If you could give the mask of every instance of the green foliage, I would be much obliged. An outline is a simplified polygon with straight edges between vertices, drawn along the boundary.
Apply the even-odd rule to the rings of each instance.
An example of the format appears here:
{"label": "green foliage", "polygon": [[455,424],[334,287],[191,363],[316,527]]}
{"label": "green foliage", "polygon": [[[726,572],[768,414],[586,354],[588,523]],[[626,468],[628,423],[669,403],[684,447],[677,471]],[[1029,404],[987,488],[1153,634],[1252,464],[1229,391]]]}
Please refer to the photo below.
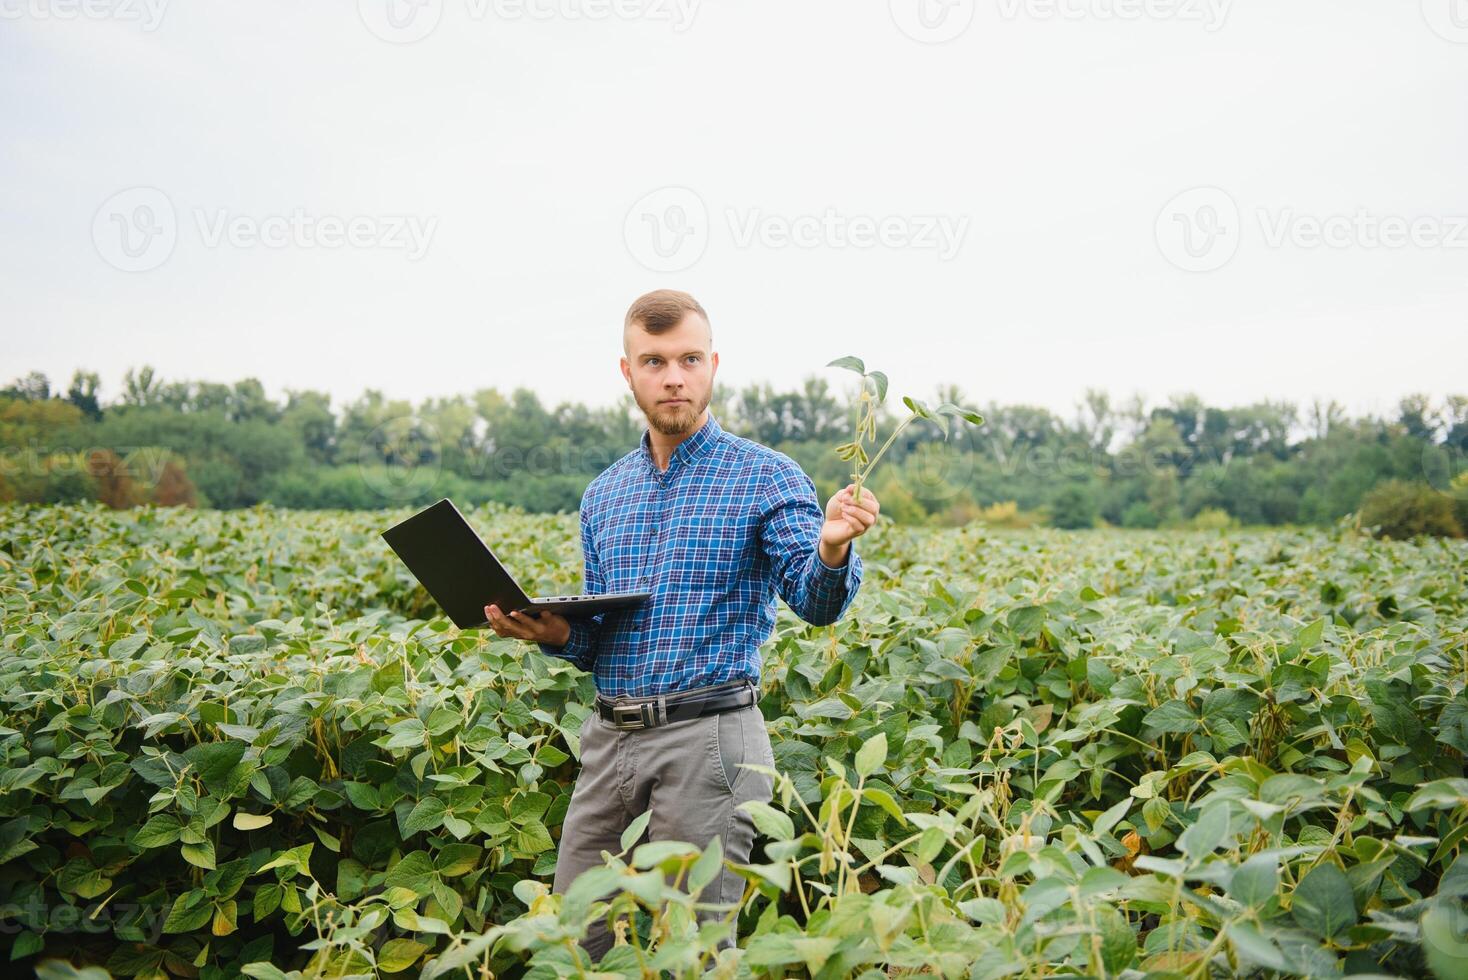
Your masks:
{"label": "green foliage", "polygon": [[[1206,511],[1220,510],[1244,525],[1332,524],[1357,510],[1366,492],[1387,478],[1429,483],[1454,496],[1459,527],[1468,524],[1468,489],[1448,489],[1468,472],[1468,397],[1450,396],[1441,407],[1420,396],[1404,399],[1395,418],[1346,419],[1338,405],[1315,405],[1307,420],[1293,404],[1269,402],[1223,408],[1185,394],[1148,409],[1141,401],[1114,407],[1105,392],[1087,391],[1073,421],[1038,406],[988,404],[983,427],[956,424],[964,416],[911,399],[888,411],[885,376],[850,356],[831,363],[861,375],[856,440],[850,413],[823,378],[812,377],[788,392],[753,383],[737,391],[716,384],[710,406],[727,430],[788,453],[812,476],[823,501],[853,480],[852,462],[872,463],[863,442],[891,429],[882,477],[896,479],[902,522],[962,527],[978,509],[1011,500],[1025,513],[1051,512],[1058,526],[1183,527]],[[569,403],[549,408],[530,389],[487,390],[411,403],[371,390],[335,408],[324,392],[288,391],[283,403],[272,401],[256,378],[233,383],[163,381],[147,368],[127,373],[121,398],[103,403],[96,375],[78,371],[64,397],[36,371],[0,391],[0,499],[30,502],[125,498],[118,488],[52,472],[54,458],[109,449],[126,458],[136,502],[238,508],[265,502],[302,509],[368,509],[430,502],[444,495],[471,502],[496,501],[543,513],[573,510],[592,477],[636,445],[646,423],[629,394],[607,409]],[[943,406],[968,403],[956,385],[939,385],[931,403]],[[172,467],[131,464],[138,453],[173,453]],[[904,425],[926,411],[934,425]]]}
{"label": "green foliage", "polygon": [[[761,835],[738,903],[701,931],[694,915],[725,854],[667,841],[631,849],[642,828],[562,897],[548,890],[592,686],[588,675],[490,634],[455,631],[375,536],[404,514],[106,509],[5,507],[3,632],[0,636],[0,905],[18,970],[50,957],[44,976],[88,976],[54,958],[104,965],[115,976],[465,976],[465,969],[564,977],[591,968],[573,943],[594,917],[622,919],[630,936],[600,966],[611,973],[695,976],[718,959],[758,976],[845,976],[926,968],[947,976],[1338,973],[1349,958],[1383,974],[1456,976],[1462,955],[1468,815],[1464,543],[1384,543],[1343,531],[1230,534],[955,530],[879,526],[869,533],[869,582],[841,624],[811,628],[784,610],[764,654],[764,701],[776,762],[775,800],[749,809]],[[538,592],[574,590],[576,518],[530,516],[490,504],[467,513]],[[742,948],[718,954],[714,945],[737,924]]]}
{"label": "green foliage", "polygon": [[86,470],[84,461],[79,456],[69,459],[56,459],[43,476],[39,500],[49,504],[72,503],[93,499],[97,491],[96,481]]}
{"label": "green foliage", "polygon": [[1220,531],[1239,527],[1239,521],[1223,509],[1214,507],[1206,507],[1199,511],[1187,522],[1189,527],[1196,530],[1209,530]]}
{"label": "green foliage", "polygon": [[1071,482],[1060,489],[1049,509],[1051,526],[1064,529],[1078,529],[1095,527],[1097,520],[1097,502],[1092,489],[1089,485],[1077,482]]}
{"label": "green foliage", "polygon": [[885,520],[907,525],[919,525],[927,523],[929,514],[927,509],[908,488],[906,484],[895,471],[884,474],[884,478],[871,486],[872,491],[881,502],[881,516]]}
{"label": "green foliage", "polygon": [[1015,501],[1004,501],[971,511],[971,519],[979,522],[990,528],[999,529],[1023,529],[1033,527],[1044,522],[1041,514],[1021,511]]}
{"label": "green foliage", "polygon": [[905,428],[913,421],[920,418],[936,423],[946,440],[949,434],[948,418],[954,419],[955,428],[960,421],[976,426],[984,425],[983,416],[947,401],[932,409],[922,402],[905,395],[902,400],[910,414],[900,422],[875,455],[868,459],[865,442],[875,441],[877,430],[877,410],[885,400],[888,384],[887,376],[881,371],[867,371],[861,359],[849,355],[830,361],[827,366],[841,367],[855,372],[862,378],[856,406],[857,422],[852,441],[838,446],[835,451],[839,459],[855,462],[856,466],[851,475],[854,487],[853,498],[860,501],[863,485],[880,459]]}
{"label": "green foliage", "polygon": [[1450,484],[1448,490],[1453,499],[1455,517],[1461,530],[1468,533],[1468,471],[1463,471]]}
{"label": "green foliage", "polygon": [[1381,484],[1368,493],[1362,503],[1357,520],[1363,528],[1374,528],[1379,535],[1390,538],[1409,538],[1419,535],[1463,537],[1463,529],[1456,518],[1454,498],[1426,484],[1392,480]]}
{"label": "green foliage", "polygon": [[1150,505],[1144,501],[1138,500],[1128,505],[1122,516],[1121,524],[1123,527],[1145,529],[1156,528],[1160,522],[1159,517]]}

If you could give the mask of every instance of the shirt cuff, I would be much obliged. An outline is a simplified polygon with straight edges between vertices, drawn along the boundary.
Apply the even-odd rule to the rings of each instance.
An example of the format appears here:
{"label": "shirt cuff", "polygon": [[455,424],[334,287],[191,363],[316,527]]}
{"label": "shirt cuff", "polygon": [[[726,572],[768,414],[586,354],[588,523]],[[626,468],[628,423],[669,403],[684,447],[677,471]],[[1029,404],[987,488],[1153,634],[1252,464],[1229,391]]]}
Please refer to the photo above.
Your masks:
{"label": "shirt cuff", "polygon": [[570,634],[566,644],[557,646],[544,643],[537,644],[542,653],[548,656],[569,661],[575,666],[584,670],[588,669],[587,662],[591,647],[590,632],[587,624],[569,619]]}
{"label": "shirt cuff", "polygon": [[859,580],[860,560],[853,541],[849,544],[845,561],[842,565],[833,567],[827,564],[820,558],[819,547],[812,550],[811,571],[809,582],[810,596],[813,606],[819,609],[838,609],[843,611],[847,601],[853,596]]}
{"label": "shirt cuff", "polygon": [[818,545],[815,551],[816,559],[823,569],[829,572],[846,572],[850,567],[854,550],[854,543],[849,541],[845,559],[842,564],[838,566],[832,566],[827,564],[820,557],[820,549]]}

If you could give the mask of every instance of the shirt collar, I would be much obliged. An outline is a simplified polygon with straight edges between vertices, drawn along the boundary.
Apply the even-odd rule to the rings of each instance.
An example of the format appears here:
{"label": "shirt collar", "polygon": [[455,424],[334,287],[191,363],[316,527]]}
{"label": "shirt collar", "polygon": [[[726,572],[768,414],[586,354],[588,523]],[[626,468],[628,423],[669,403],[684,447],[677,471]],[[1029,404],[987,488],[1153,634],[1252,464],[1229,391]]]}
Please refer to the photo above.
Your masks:
{"label": "shirt collar", "polygon": [[670,475],[679,467],[691,463],[704,453],[718,438],[722,429],[711,409],[705,424],[678,444],[671,455],[667,471],[659,471],[652,455],[650,445],[650,429],[644,429],[640,443],[642,457],[653,473],[660,475]]}

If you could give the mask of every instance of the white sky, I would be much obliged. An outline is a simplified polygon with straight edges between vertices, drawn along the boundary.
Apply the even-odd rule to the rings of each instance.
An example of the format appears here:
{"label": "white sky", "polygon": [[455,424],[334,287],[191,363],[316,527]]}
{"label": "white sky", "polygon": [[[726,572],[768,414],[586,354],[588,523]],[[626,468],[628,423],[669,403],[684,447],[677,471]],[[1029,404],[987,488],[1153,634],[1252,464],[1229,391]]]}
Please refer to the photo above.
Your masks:
{"label": "white sky", "polygon": [[[0,0],[0,382],[40,369],[62,388],[76,367],[98,371],[110,401],[127,367],[151,363],[166,380],[260,378],[275,396],[288,387],[329,390],[338,404],[370,387],[409,399],[529,385],[547,400],[610,404],[626,390],[617,368],[622,314],[636,294],[663,285],[691,290],[711,312],[722,383],[794,386],[811,373],[849,384],[827,360],[850,353],[891,374],[894,393],[928,397],[937,383],[958,383],[972,402],[1042,404],[1068,416],[1086,386],[1153,399],[1192,390],[1214,404],[1334,397],[1354,413],[1388,411],[1404,392],[1468,393],[1468,4],[1460,0],[806,0],[416,0],[393,0],[409,31],[437,25],[416,43],[387,43],[386,0],[217,4],[135,0],[74,0]],[[311,219],[367,217],[366,234],[391,233],[390,216],[408,216],[427,236],[421,258],[400,247],[209,242],[221,215],[251,228],[298,211]],[[134,209],[163,193],[177,241],[128,239],[147,269],[125,272],[121,222],[163,228]],[[798,219],[830,210],[843,223],[888,219],[888,241],[861,247]],[[1380,220],[1410,222],[1418,239],[1391,249],[1366,244]],[[1311,221],[1347,216],[1339,247],[1310,243]],[[692,229],[661,272],[650,235]],[[925,230],[932,218],[961,233],[945,256]],[[920,1],[937,32],[968,27],[942,43],[921,43]],[[816,236],[805,248],[778,240],[790,223]],[[1198,186],[1220,189],[1185,198],[1180,219],[1166,205]],[[1189,243],[1211,271],[1185,271]]]}

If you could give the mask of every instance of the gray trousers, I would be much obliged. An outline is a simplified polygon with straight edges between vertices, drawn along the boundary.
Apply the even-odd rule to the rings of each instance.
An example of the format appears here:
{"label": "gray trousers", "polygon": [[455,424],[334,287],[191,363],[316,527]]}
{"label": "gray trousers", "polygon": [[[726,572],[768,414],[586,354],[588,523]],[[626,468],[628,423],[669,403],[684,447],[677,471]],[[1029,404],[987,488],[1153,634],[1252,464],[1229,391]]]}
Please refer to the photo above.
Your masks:
{"label": "gray trousers", "polygon": [[[581,768],[562,829],[553,892],[563,894],[581,871],[603,864],[602,850],[615,854],[621,851],[620,836],[634,818],[651,808],[652,814],[642,841],[678,840],[703,848],[718,836],[726,859],[747,864],[755,836],[753,821],[738,805],[749,800],[771,801],[774,781],[769,776],[736,767],[742,762],[774,767],[769,734],[757,703],[745,707],[638,731],[620,731],[593,712],[580,728]],[[725,868],[700,894],[699,902],[731,906],[743,896],[744,879]],[[602,919],[594,923],[582,945],[598,961],[615,941]],[[728,912],[700,911],[699,920],[717,919]]]}

